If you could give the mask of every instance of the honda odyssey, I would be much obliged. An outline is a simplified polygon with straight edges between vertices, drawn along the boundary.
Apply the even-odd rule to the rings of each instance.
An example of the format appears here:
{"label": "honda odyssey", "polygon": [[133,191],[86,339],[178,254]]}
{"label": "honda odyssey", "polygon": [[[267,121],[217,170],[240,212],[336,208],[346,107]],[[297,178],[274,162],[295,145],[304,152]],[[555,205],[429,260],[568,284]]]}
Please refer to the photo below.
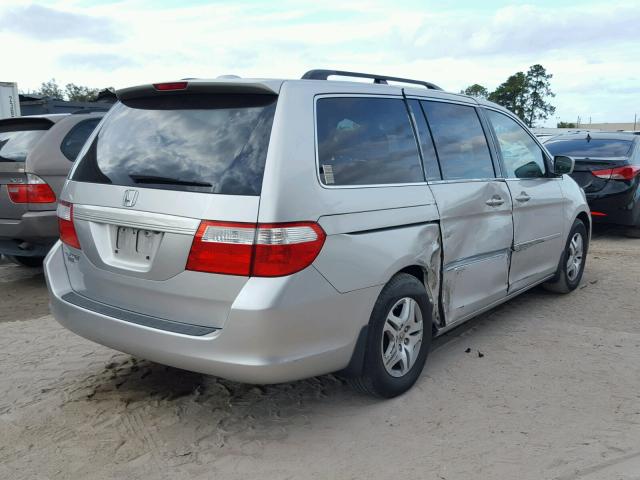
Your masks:
{"label": "honda odyssey", "polygon": [[[364,392],[391,398],[409,389],[421,374],[432,338],[537,285],[564,293],[574,290],[582,279],[592,222],[583,192],[571,178],[573,159],[551,156],[515,115],[495,104],[445,92],[429,82],[350,72],[314,70],[300,80],[194,79],[126,88],[118,92],[119,100],[84,146],[64,188],[58,210],[60,239],[44,261],[54,317],[71,331],[109,347],[164,364],[244,382],[264,384],[290,381],[338,371]],[[372,84],[329,79],[340,76],[369,78]]]}

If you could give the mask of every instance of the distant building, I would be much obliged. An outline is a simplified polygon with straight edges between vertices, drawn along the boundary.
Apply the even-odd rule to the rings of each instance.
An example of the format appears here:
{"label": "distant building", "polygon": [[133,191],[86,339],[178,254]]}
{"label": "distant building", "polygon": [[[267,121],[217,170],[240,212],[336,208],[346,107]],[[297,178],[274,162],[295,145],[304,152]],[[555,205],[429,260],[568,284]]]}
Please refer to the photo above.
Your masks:
{"label": "distant building", "polygon": [[592,123],[588,124],[580,123],[579,128],[582,129],[596,130],[611,131],[631,131],[635,130],[640,129],[640,121],[634,124],[634,122],[624,123]]}
{"label": "distant building", "polygon": [[95,102],[90,102],[67,101],[35,94],[19,94],[21,114],[25,116],[45,114],[70,113],[90,109],[101,109],[108,110],[117,99],[115,95],[112,91],[106,89],[99,92]]}

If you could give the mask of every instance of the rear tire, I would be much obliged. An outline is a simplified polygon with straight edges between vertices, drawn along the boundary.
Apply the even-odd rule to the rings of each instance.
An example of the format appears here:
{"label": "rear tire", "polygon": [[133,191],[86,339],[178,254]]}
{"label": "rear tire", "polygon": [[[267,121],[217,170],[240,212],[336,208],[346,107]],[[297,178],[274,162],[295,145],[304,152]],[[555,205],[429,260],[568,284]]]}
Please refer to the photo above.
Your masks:
{"label": "rear tire", "polygon": [[561,257],[560,264],[554,280],[543,284],[544,289],[557,293],[568,293],[576,289],[580,282],[584,271],[588,249],[588,237],[586,228],[582,220],[576,219],[569,234],[565,248]]}
{"label": "rear tire", "polygon": [[383,289],[375,304],[370,318],[363,369],[361,375],[348,379],[349,383],[360,392],[380,398],[392,398],[401,394],[411,388],[419,377],[424,367],[431,342],[432,332],[431,306],[423,283],[412,275],[401,273],[393,277]]}
{"label": "rear tire", "polygon": [[19,265],[28,267],[33,268],[41,267],[44,261],[44,257],[30,256],[8,256],[8,258],[14,263]]}
{"label": "rear tire", "polygon": [[640,226],[635,226],[637,227],[631,227],[626,229],[625,232],[625,236],[629,237],[630,238],[640,238]]}

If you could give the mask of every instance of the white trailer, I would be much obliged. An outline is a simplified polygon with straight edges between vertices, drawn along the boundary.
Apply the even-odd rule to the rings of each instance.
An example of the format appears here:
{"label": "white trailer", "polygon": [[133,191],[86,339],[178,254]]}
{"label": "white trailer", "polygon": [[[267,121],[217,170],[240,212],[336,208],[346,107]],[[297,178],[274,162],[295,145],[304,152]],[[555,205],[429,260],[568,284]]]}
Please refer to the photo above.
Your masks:
{"label": "white trailer", "polygon": [[19,94],[18,92],[17,83],[11,82],[0,82],[0,119],[5,118],[17,117],[21,115],[20,111]]}

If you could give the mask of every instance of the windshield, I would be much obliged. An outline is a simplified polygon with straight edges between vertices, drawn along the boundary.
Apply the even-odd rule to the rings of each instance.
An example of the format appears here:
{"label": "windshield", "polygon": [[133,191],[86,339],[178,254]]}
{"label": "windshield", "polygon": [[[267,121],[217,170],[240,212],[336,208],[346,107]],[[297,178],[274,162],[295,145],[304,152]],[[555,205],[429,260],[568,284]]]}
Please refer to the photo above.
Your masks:
{"label": "windshield", "polygon": [[237,195],[259,195],[277,97],[272,95],[194,95],[182,94],[129,100],[114,106],[90,145],[81,152],[78,165],[72,176],[75,181],[176,190]]}
{"label": "windshield", "polygon": [[10,131],[4,131],[0,130],[0,162],[24,162],[28,154],[46,132],[46,130],[32,130]]}
{"label": "windshield", "polygon": [[582,139],[558,140],[544,143],[548,150],[554,155],[564,155],[582,158],[596,158],[619,157],[624,157],[629,155],[632,144],[632,140],[604,139],[589,139],[584,138]]}

